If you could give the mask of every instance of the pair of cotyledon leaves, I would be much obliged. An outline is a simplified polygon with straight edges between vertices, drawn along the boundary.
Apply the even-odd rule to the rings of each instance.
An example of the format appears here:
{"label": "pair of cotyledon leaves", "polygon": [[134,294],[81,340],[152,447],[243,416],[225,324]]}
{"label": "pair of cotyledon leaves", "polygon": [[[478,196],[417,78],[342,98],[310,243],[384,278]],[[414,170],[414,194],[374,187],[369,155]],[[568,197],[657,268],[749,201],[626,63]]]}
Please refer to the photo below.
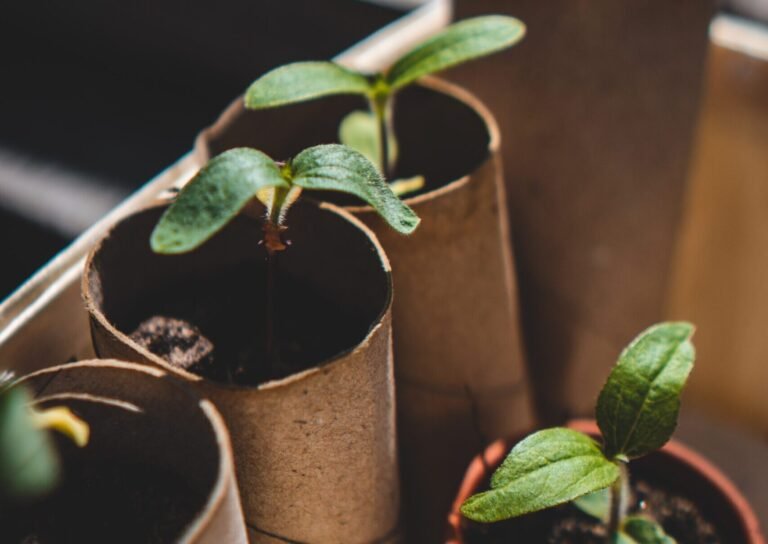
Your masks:
{"label": "pair of cotyledon leaves", "polygon": [[421,44],[399,59],[385,72],[374,77],[353,71],[331,62],[297,62],[274,69],[255,81],[245,93],[245,106],[252,109],[270,108],[336,94],[358,94],[370,97],[377,93],[392,93],[412,83],[423,76],[441,71],[473,59],[504,49],[519,41],[525,35],[525,24],[512,17],[497,15],[488,15],[465,20],[452,25]]}
{"label": "pair of cotyledon leaves", "polygon": [[342,145],[330,144],[311,147],[301,152],[285,167],[281,167],[263,152],[248,148],[238,148],[227,151],[211,160],[185,187],[162,217],[151,236],[151,245],[154,251],[161,253],[181,253],[195,249],[221,229],[264,189],[290,189],[296,187],[303,189],[340,191],[355,195],[372,206],[395,230],[405,234],[411,233],[418,225],[419,219],[413,211],[396,197],[378,171],[363,155]]}
{"label": "pair of cotyledon leaves", "polygon": [[[320,61],[298,62],[276,68],[261,77],[250,86],[245,95],[245,106],[251,109],[271,108],[332,95],[355,94],[367,97],[375,110],[378,104],[386,104],[390,96],[422,77],[507,48],[521,40],[525,33],[525,25],[517,19],[508,16],[490,15],[465,20],[454,24],[422,43],[399,59],[385,72],[373,75],[353,71],[332,62]],[[388,133],[386,144],[388,151],[388,165],[382,165],[382,133],[379,129],[380,117],[388,115],[385,111],[353,111],[342,120],[339,129],[340,141],[362,153],[383,171],[394,166],[399,146],[393,133]],[[425,182],[412,179],[397,191],[420,187]]]}
{"label": "pair of cotyledon leaves", "polygon": [[[260,151],[244,148],[230,150],[212,159],[187,185],[161,219],[151,236],[152,249],[160,253],[180,253],[193,250],[220,230],[250,201],[265,189],[288,189],[293,188],[339,191],[355,195],[370,205],[397,231],[409,235],[420,222],[415,213],[397,198],[373,164],[361,153],[345,146],[331,144],[312,147],[302,152],[289,162],[288,169],[280,168],[275,161]],[[525,26],[517,19],[501,16],[485,16],[460,22],[428,40],[397,61],[386,73],[374,78],[348,70],[331,62],[302,62],[278,68],[258,79],[246,92],[246,106],[252,108],[269,108],[334,94],[361,94],[369,96],[377,92],[393,92],[421,77],[506,47],[523,37]],[[364,130],[346,125],[354,135],[349,138],[358,141],[372,130],[366,119],[362,121]],[[359,145],[371,158],[379,141],[375,139]]]}
{"label": "pair of cotyledon leaves", "polygon": [[[490,490],[470,497],[462,506],[462,513],[470,519],[485,522],[499,521],[562,504],[611,486],[620,476],[619,463],[642,456],[663,446],[669,439],[676,426],[680,403],[680,394],[693,367],[694,349],[690,339],[694,330],[692,324],[681,322],[656,324],[639,335],[621,354],[599,396],[596,415],[603,439],[602,446],[590,437],[573,429],[555,428],[537,432],[518,443],[492,477]],[[632,523],[619,535],[623,542],[658,543],[671,542],[668,537],[641,519],[628,518]]]}

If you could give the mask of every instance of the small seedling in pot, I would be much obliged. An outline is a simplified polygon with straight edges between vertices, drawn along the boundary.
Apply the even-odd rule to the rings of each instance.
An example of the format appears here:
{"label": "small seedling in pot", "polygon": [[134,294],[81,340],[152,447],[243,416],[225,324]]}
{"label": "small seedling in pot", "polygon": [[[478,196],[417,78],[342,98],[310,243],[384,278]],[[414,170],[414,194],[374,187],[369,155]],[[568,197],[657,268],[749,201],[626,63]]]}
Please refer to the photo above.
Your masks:
{"label": "small seedling in pot", "polygon": [[[353,111],[342,120],[339,131],[340,141],[365,154],[388,178],[392,177],[397,162],[398,148],[393,122],[393,107],[396,94],[422,77],[507,48],[521,40],[525,33],[525,25],[515,18],[498,15],[488,15],[474,18],[455,23],[416,47],[398,59],[385,71],[373,75],[350,70],[332,62],[322,61],[298,62],[279,67],[263,75],[250,86],[245,95],[245,106],[250,109],[263,109],[301,102],[325,96],[345,94],[362,95],[369,101],[369,111]],[[419,190],[424,184],[423,178],[419,176],[410,179],[393,181],[392,186],[398,195]]]}
{"label": "small seedling in pot", "polygon": [[66,407],[54,407],[42,410],[32,407],[32,399],[27,389],[21,386],[11,386],[13,375],[5,371],[0,377],[0,503],[24,501],[40,497],[53,490],[59,480],[60,472],[60,462],[49,436],[48,430],[55,430],[66,435],[76,444],[81,447],[87,444],[89,436],[89,427]]}
{"label": "small seedling in pot", "polygon": [[564,428],[547,429],[532,434],[516,445],[491,478],[490,490],[473,495],[462,504],[461,511],[466,518],[481,522],[496,522],[545,509],[571,501],[585,512],[604,521],[607,529],[607,542],[622,544],[674,544],[675,540],[652,518],[628,513],[631,495],[628,465],[630,461],[659,449],[669,440],[677,424],[681,393],[694,363],[694,349],[690,339],[694,331],[693,325],[682,322],[656,324],[640,334],[623,352],[599,395],[596,410],[597,422],[602,435],[602,445],[580,431]]}
{"label": "small seedling in pot", "polygon": [[[359,152],[337,143],[308,148],[286,162],[280,164],[257,149],[245,148],[231,149],[210,160],[182,190],[162,216],[151,236],[152,251],[163,254],[178,254],[194,250],[209,239],[237,216],[248,204],[257,199],[266,205],[262,242],[267,254],[266,327],[266,357],[273,370],[281,368],[274,327],[275,289],[275,268],[278,254],[286,249],[288,243],[284,238],[288,210],[303,190],[338,191],[354,195],[371,205],[393,229],[403,234],[411,234],[416,228],[420,220],[411,209],[397,198],[374,165]],[[248,369],[234,369],[238,374]]]}

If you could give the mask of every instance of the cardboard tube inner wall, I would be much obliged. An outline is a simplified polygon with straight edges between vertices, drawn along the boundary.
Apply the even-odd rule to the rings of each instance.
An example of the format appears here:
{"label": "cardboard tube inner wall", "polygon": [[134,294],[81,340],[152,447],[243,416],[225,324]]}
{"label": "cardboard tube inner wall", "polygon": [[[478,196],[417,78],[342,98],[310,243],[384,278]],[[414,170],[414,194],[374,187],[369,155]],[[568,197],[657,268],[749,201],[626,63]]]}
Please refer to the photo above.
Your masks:
{"label": "cardboard tube inner wall", "polygon": [[[184,384],[158,369],[111,360],[92,360],[44,369],[24,377],[21,383],[31,387],[37,406],[68,406],[89,424],[91,433],[88,445],[79,449],[66,440],[59,440],[57,445],[63,460],[64,477],[69,469],[107,462],[149,467],[173,475],[185,484],[185,498],[195,514],[190,518],[176,541],[191,544],[247,543],[246,531],[236,485],[229,437],[220,415],[210,402],[199,398]],[[126,520],[127,527],[134,524],[136,520]],[[131,489],[120,489],[129,494]]]}
{"label": "cardboard tube inner wall", "polygon": [[[467,463],[490,439],[522,431],[532,423],[517,309],[517,291],[511,255],[503,181],[498,156],[499,134],[493,117],[475,97],[441,80],[430,78],[396,96],[395,125],[401,154],[395,178],[424,174],[427,189],[405,200],[423,219],[418,229],[410,238],[397,235],[370,209],[336,198],[375,232],[392,262],[396,294],[393,312],[398,411],[404,506],[410,542],[437,542],[442,537],[444,518]],[[235,146],[253,146],[279,157],[288,157],[306,145],[335,141],[339,121],[349,110],[366,107],[358,97],[337,97],[273,110],[246,111],[237,100],[210,129],[200,135],[195,148],[202,164],[210,157]]]}
{"label": "cardboard tube inner wall", "polygon": [[[293,330],[320,330],[325,357],[286,377],[253,386],[238,386],[210,380],[176,369],[169,370],[193,382],[219,407],[230,429],[243,504],[251,542],[354,543],[386,542],[397,538],[399,499],[390,321],[391,275],[388,262],[371,232],[347,213],[331,206],[299,201],[289,210],[287,238],[292,244],[278,257],[277,306],[283,310],[277,325],[281,335],[290,335]],[[84,279],[84,294],[91,317],[95,349],[99,353],[171,368],[166,362],[126,337],[141,319],[174,308],[170,302],[182,296],[205,297],[210,292],[223,301],[228,314],[209,322],[199,321],[203,333],[215,342],[223,328],[236,328],[244,336],[258,334],[258,317],[263,308],[264,249],[257,244],[262,235],[260,221],[242,215],[194,253],[164,257],[151,252],[147,239],[163,208],[151,208],[128,218],[116,226],[90,255]],[[302,296],[292,300],[285,289],[289,285]],[[238,269],[246,281],[236,279]]]}

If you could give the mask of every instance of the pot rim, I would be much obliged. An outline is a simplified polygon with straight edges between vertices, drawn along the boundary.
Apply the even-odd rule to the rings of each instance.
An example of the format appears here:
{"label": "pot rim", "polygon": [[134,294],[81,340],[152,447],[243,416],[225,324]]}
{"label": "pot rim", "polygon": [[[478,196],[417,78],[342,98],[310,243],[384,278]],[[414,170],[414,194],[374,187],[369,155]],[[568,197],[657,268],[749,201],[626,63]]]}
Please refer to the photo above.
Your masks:
{"label": "pot rim", "polygon": [[386,277],[387,289],[387,297],[381,311],[376,317],[365,337],[353,346],[330,357],[311,367],[282,378],[271,380],[255,385],[228,384],[207,378],[180,368],[173,367],[168,362],[137,343],[110,322],[96,303],[91,289],[90,272],[93,268],[93,262],[105,241],[109,239],[116,227],[126,219],[153,209],[168,206],[167,202],[145,207],[123,218],[117,223],[111,226],[104,236],[92,247],[86,259],[81,279],[81,294],[87,312],[92,319],[96,319],[103,328],[111,335],[169,374],[181,377],[189,381],[228,391],[244,391],[248,392],[276,390],[302,381],[334,366],[346,359],[348,355],[366,347],[371,341],[378,330],[383,326],[386,316],[391,310],[393,298],[393,284],[391,264],[378,239],[371,229],[360,220],[344,209],[331,203],[308,200],[308,204],[337,215],[361,231],[373,245]]}
{"label": "pot rim", "polygon": [[[86,360],[47,367],[25,375],[15,382],[21,384],[41,375],[54,374],[80,368],[88,368],[93,369],[110,368],[141,373],[162,380],[184,392],[192,400],[196,400],[199,408],[210,425],[216,443],[219,459],[215,481],[209,492],[208,497],[201,511],[197,512],[186,526],[179,542],[184,543],[195,542],[207,528],[225,500],[230,479],[234,484],[235,470],[229,433],[221,415],[213,404],[209,400],[201,398],[190,390],[185,384],[162,369],[114,359],[88,359]],[[91,397],[90,402],[118,401],[107,403],[119,406],[124,403],[118,399]],[[44,401],[46,397],[36,398],[35,402]],[[122,408],[128,409],[127,405]]]}
{"label": "pot rim", "polygon": [[[721,492],[729,502],[733,504],[745,532],[750,538],[749,544],[765,544],[758,520],[749,503],[730,479],[718,468],[703,456],[673,438],[658,451],[695,469],[698,474]],[[499,464],[511,449],[512,440],[498,439],[493,442],[481,453],[472,460],[464,476],[448,517],[446,544],[463,544],[461,526],[462,516],[460,512],[461,505],[475,491],[482,480],[487,475],[486,467],[493,467]],[[594,435],[600,431],[593,419],[574,419],[567,422],[566,427]]]}
{"label": "pot rim", "polygon": [[[471,181],[475,172],[484,164],[498,154],[501,143],[500,129],[496,120],[488,107],[475,95],[463,87],[436,76],[424,76],[415,84],[429,90],[447,95],[456,100],[475,112],[481,120],[488,134],[488,142],[485,159],[473,170],[438,187],[422,194],[403,199],[403,202],[412,207],[459,189]],[[242,94],[230,103],[213,124],[205,128],[197,135],[194,145],[194,155],[209,158],[207,142],[212,136],[223,132],[233,119],[243,114],[246,110]],[[342,207],[354,214],[375,213],[374,209],[367,205]]]}

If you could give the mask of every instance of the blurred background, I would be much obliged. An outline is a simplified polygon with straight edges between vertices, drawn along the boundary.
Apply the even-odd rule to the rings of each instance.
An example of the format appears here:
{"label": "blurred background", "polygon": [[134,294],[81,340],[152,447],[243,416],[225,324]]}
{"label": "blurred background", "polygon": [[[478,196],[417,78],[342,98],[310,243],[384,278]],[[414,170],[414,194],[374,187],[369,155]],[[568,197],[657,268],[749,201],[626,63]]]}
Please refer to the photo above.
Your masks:
{"label": "blurred background", "polygon": [[[489,105],[500,121],[524,335],[540,413],[547,422],[587,412],[620,348],[641,329],[662,318],[684,318],[697,323],[698,366],[687,394],[695,411],[681,431],[721,463],[741,451],[742,459],[765,458],[768,433],[768,161],[768,0],[546,0],[458,0],[452,4],[456,19],[494,11],[515,15],[528,24],[527,39],[510,51],[452,71],[447,77],[467,86]],[[68,3],[4,2],[0,19],[0,228],[7,251],[0,267],[0,300],[10,294],[20,283],[120,201],[190,149],[195,135],[261,72],[289,61],[330,58],[427,1],[289,0],[154,1],[80,0]],[[768,475],[752,477],[755,464],[731,463],[731,473],[753,497],[768,492]]]}

